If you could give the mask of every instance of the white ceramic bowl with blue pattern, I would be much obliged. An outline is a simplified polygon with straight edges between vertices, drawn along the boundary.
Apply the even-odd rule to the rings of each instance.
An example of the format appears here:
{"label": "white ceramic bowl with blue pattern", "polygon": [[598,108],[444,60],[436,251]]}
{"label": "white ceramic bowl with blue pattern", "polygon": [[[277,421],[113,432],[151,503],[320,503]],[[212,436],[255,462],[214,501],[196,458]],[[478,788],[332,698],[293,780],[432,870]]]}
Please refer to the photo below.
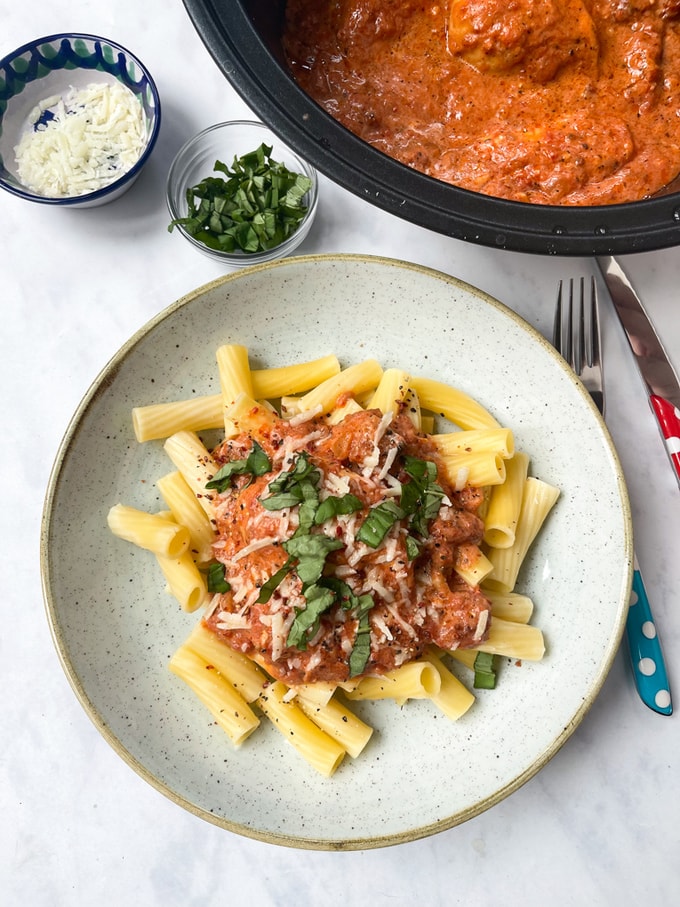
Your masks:
{"label": "white ceramic bowl with blue pattern", "polygon": [[[25,200],[61,207],[92,207],[112,201],[130,188],[149,159],[159,133],[161,116],[159,95],[151,75],[139,59],[127,50],[111,40],[85,34],[55,34],[27,43],[0,60],[0,187]],[[26,131],[37,127],[40,122],[33,122],[34,111],[48,98],[65,97],[71,91],[77,92],[95,83],[122,84],[136,96],[141,104],[144,136],[142,148],[136,162],[108,184],[83,194],[47,196],[26,185],[21,178],[15,150]]]}

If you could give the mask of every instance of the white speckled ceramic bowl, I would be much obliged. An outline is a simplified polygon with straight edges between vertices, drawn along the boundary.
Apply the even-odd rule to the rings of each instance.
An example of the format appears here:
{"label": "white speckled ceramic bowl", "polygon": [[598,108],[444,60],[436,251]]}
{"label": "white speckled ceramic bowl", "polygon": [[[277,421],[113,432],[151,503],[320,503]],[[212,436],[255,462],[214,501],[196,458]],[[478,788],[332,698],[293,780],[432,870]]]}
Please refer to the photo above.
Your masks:
{"label": "white speckled ceramic bowl", "polygon": [[[630,511],[620,467],[606,428],[579,381],[544,339],[506,307],[456,279],[413,265],[381,259],[339,255],[289,259],[231,274],[181,299],[138,332],[100,373],[69,425],[49,484],[42,531],[42,572],[49,622],[65,670],[86,711],[111,745],[140,774],[173,800],[211,822],[248,836],[290,846],[325,849],[376,847],[414,839],[462,822],[499,802],[537,772],[570,736],[596,697],[615,655],[623,629],[632,569]],[[335,351],[345,365],[367,357],[454,384],[474,395],[515,432],[516,446],[531,453],[531,473],[561,486],[560,498],[523,569],[518,586],[535,600],[534,622],[544,630],[548,652],[541,663],[505,664],[496,690],[479,692],[473,709],[453,724],[423,700],[400,709],[390,702],[359,704],[357,710],[377,729],[365,753],[356,761],[346,760],[331,780],[317,776],[270,726],[263,726],[236,752],[184,684],[167,669],[168,659],[199,618],[185,613],[167,596],[152,557],[109,535],[105,514],[119,500],[148,510],[160,505],[152,482],[171,468],[159,442],[135,443],[130,416],[132,406],[219,391],[214,354],[217,345],[231,341],[248,345],[254,366],[287,364]]]}

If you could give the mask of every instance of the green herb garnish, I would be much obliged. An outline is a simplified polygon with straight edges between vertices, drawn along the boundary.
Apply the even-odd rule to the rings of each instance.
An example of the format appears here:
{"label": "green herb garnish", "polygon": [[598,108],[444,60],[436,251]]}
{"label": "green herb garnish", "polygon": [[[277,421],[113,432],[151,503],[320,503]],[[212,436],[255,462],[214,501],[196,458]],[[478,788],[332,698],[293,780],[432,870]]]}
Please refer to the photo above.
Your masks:
{"label": "green herb garnish", "polygon": [[364,506],[360,499],[350,493],[348,493],[340,497],[334,496],[330,496],[320,503],[314,515],[314,524],[320,525],[338,515],[347,515],[361,510]]}
{"label": "green herb garnish", "polygon": [[496,676],[495,657],[492,653],[479,652],[475,658],[474,667],[474,676],[473,687],[479,689],[494,689],[496,684]]}
{"label": "green herb garnish", "polygon": [[308,210],[303,201],[313,184],[308,176],[290,171],[285,165],[271,158],[272,146],[263,145],[242,157],[234,157],[231,169],[218,159],[213,169],[225,177],[208,177],[186,191],[188,216],[173,220],[167,228],[171,232],[176,225],[180,225],[192,236],[210,248],[226,252],[242,251],[248,253],[264,251],[278,246],[295,232]]}
{"label": "green herb garnish", "polygon": [[213,593],[227,593],[231,588],[225,577],[225,565],[219,562],[210,565],[207,571],[206,581],[208,592]]}
{"label": "green herb garnish", "polygon": [[215,475],[206,485],[206,489],[214,489],[221,493],[231,486],[231,480],[234,475],[243,475],[248,474],[255,477],[264,475],[272,469],[271,463],[265,452],[258,443],[254,440],[252,449],[247,458],[228,462],[221,467]]}
{"label": "green herb garnish", "polygon": [[292,624],[286,641],[288,646],[293,646],[299,649],[306,649],[306,639],[316,634],[322,614],[330,608],[335,600],[335,595],[332,590],[314,584],[305,589],[306,608],[297,611],[295,619]]}
{"label": "green herb garnish", "polygon": [[288,573],[293,569],[294,559],[289,556],[287,560],[281,568],[277,571],[262,585],[259,595],[257,599],[257,603],[262,604],[267,603],[276,589]]}
{"label": "green herb garnish", "polygon": [[442,487],[436,482],[437,470],[435,462],[424,460],[406,456],[404,468],[407,474],[411,477],[411,481],[402,485],[400,504],[405,513],[412,516],[408,528],[424,538],[428,535],[428,522],[437,516],[444,494]]}
{"label": "green herb garnish", "polygon": [[370,631],[369,612],[374,603],[371,595],[363,595],[356,610],[356,615],[358,619],[358,628],[349,661],[349,672],[350,678],[362,674],[370,656]]}
{"label": "green herb garnish", "polygon": [[357,539],[372,548],[377,548],[395,522],[405,516],[405,511],[393,501],[388,500],[371,509],[356,535]]}
{"label": "green herb garnish", "polygon": [[315,584],[321,576],[328,553],[344,546],[340,539],[334,539],[322,534],[308,534],[291,537],[281,545],[289,555],[297,559],[296,572],[304,586]]}

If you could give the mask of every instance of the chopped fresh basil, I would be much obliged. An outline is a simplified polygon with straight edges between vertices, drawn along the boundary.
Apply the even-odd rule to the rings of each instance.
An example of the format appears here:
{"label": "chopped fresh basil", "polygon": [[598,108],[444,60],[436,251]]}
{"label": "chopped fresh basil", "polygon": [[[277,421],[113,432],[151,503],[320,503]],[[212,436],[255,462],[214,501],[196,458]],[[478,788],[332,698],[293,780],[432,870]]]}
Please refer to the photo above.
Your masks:
{"label": "chopped fresh basil", "polygon": [[214,489],[221,493],[225,491],[231,484],[232,477],[236,475],[243,475],[248,474],[255,477],[264,475],[272,469],[271,463],[267,455],[259,444],[254,440],[253,446],[247,458],[226,462],[206,485],[206,489]]}
{"label": "chopped fresh basil", "polygon": [[187,216],[175,219],[167,226],[170,233],[176,225],[180,225],[192,236],[210,248],[226,252],[242,251],[252,253],[274,248],[294,233],[308,210],[303,201],[313,184],[306,175],[292,172],[283,164],[271,158],[272,146],[263,145],[241,157],[234,157],[231,169],[221,161],[216,161],[213,170],[225,176],[210,176],[186,190]]}
{"label": "chopped fresh basil", "polygon": [[210,565],[207,571],[206,580],[208,592],[213,593],[227,593],[231,588],[225,577],[225,565],[219,562]]}
{"label": "chopped fresh basil", "polygon": [[361,500],[349,493],[340,497],[330,496],[318,505],[314,518],[314,524],[319,525],[339,515],[346,515],[361,510],[363,507]]}
{"label": "chopped fresh basil", "polygon": [[271,576],[262,586],[258,597],[256,601],[260,604],[267,603],[276,589],[287,575],[293,568],[294,559],[290,555],[282,567]]}
{"label": "chopped fresh basil", "polygon": [[402,519],[405,515],[404,510],[393,501],[387,500],[371,509],[356,535],[357,539],[370,547],[375,548],[380,544],[389,530],[397,520]]}
{"label": "chopped fresh basil", "polygon": [[305,532],[311,527],[318,502],[318,493],[317,489],[321,478],[319,471],[310,460],[307,454],[303,452],[296,459],[290,470],[282,473],[268,485],[269,496],[260,498],[260,504],[267,510],[272,511],[305,504],[305,509],[300,515],[301,522],[306,526]]}
{"label": "chopped fresh basil", "polygon": [[304,649],[308,638],[313,636],[317,631],[322,614],[332,606],[335,600],[335,596],[332,590],[314,584],[305,589],[305,597],[306,605],[304,609],[296,610],[296,616],[292,624],[286,641],[288,646],[293,646],[299,649]]}
{"label": "chopped fresh basil", "polygon": [[304,586],[315,584],[321,576],[327,556],[330,552],[344,546],[340,539],[334,539],[321,534],[310,534],[291,537],[281,545],[289,555],[297,559],[296,572]]}
{"label": "chopped fresh basil", "polygon": [[407,556],[409,561],[413,561],[420,553],[421,547],[421,543],[410,535],[407,535],[405,543]]}
{"label": "chopped fresh basil", "polygon": [[409,522],[409,529],[424,537],[428,535],[428,523],[437,516],[444,496],[444,491],[436,481],[437,471],[436,465],[433,461],[422,460],[406,456],[404,469],[411,478],[411,482],[403,483],[400,504],[403,509],[411,518]]}
{"label": "chopped fresh basil", "polygon": [[363,674],[370,655],[370,631],[369,612],[374,603],[370,595],[360,596],[360,600],[357,610],[358,627],[349,661],[349,672],[351,678]]}
{"label": "chopped fresh basil", "polygon": [[479,689],[494,689],[496,684],[496,676],[495,657],[492,653],[479,652],[476,657],[474,663],[474,674],[473,687]]}

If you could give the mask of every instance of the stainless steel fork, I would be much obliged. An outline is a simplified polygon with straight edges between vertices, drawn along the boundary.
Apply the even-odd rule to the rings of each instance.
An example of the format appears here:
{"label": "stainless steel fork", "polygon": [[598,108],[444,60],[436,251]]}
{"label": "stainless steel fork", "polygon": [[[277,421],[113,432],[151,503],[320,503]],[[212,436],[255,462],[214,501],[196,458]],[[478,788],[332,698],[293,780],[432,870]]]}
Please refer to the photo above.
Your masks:
{"label": "stainless steel fork", "polygon": [[[602,364],[598,305],[595,278],[591,277],[589,292],[586,296],[585,279],[581,277],[576,294],[573,280],[569,280],[566,307],[563,297],[563,281],[559,281],[553,332],[553,344],[580,378],[603,416],[605,411],[604,378]],[[626,632],[630,657],[637,690],[643,702],[658,714],[671,715],[673,710],[669,683],[661,646],[638,564],[635,557],[632,592],[626,623]]]}

